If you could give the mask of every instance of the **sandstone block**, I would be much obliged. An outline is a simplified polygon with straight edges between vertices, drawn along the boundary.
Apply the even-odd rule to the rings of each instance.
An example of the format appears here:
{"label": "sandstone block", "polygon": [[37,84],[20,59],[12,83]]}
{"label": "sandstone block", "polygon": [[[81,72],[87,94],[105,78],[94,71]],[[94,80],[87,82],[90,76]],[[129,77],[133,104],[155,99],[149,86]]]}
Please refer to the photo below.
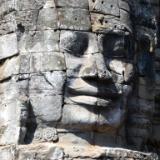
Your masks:
{"label": "sandstone block", "polygon": [[96,12],[104,14],[108,14],[116,16],[119,16],[120,12],[119,6],[118,5],[118,1],[116,0],[94,0],[96,1],[89,0],[90,11]]}
{"label": "sandstone block", "polygon": [[4,35],[9,33],[14,32],[16,31],[17,27],[16,21],[15,12],[14,12],[7,14],[1,17],[0,20],[0,35]]}
{"label": "sandstone block", "polygon": [[95,82],[91,82],[89,83],[84,80],[80,78],[68,78],[66,84],[66,93],[73,93],[73,94],[77,93],[81,95],[88,95],[88,94],[93,96],[96,95],[97,95],[98,91],[97,83]]}
{"label": "sandstone block", "polygon": [[0,11],[0,15],[2,15],[10,11],[10,10],[14,11],[17,10],[17,4],[16,0],[2,0],[1,2]]}
{"label": "sandstone block", "polygon": [[76,56],[83,56],[85,54],[90,54],[99,52],[99,49],[98,42],[96,34],[80,32],[74,31],[76,32],[66,31],[61,31],[60,38],[60,49],[62,52],[66,52]]}
{"label": "sandstone block", "polygon": [[19,73],[19,66],[20,68],[19,61],[19,57],[13,57],[13,58],[5,60],[5,62],[1,65],[0,66],[0,81],[4,80],[11,77],[12,76]]}
{"label": "sandstone block", "polygon": [[30,68],[30,72],[33,73],[31,72],[36,72],[43,71],[41,72],[48,71],[54,71],[65,70],[66,68],[64,59],[64,55],[62,53],[58,52],[44,52],[42,53],[37,53],[32,55],[31,58],[30,65],[31,63]]}
{"label": "sandstone block", "polygon": [[22,33],[23,35],[23,32],[28,31],[36,30],[37,24],[37,20],[39,12],[38,10],[30,10],[28,11],[20,11],[16,13],[16,22],[20,27],[21,25],[21,30],[20,30]]}
{"label": "sandstone block", "polygon": [[123,0],[119,0],[118,2],[119,4],[119,8],[128,12],[130,12],[130,7],[128,2]]}
{"label": "sandstone block", "polygon": [[58,27],[58,23],[57,25],[58,19],[57,10],[54,8],[43,8],[43,9],[39,11],[38,19],[37,24],[37,29],[43,30],[46,29],[57,29]]}
{"label": "sandstone block", "polygon": [[34,10],[39,9],[43,7],[46,1],[47,0],[37,0],[39,1],[35,0],[30,1],[26,0],[20,0],[22,1],[18,1],[17,6],[18,10],[22,11],[27,10]]}
{"label": "sandstone block", "polygon": [[91,108],[75,105],[64,105],[63,110],[62,121],[62,125],[66,126],[70,127],[68,126],[72,126],[76,128],[77,128],[77,127],[82,129],[86,128],[87,129],[91,128],[90,129],[94,126],[95,126],[97,119],[98,118],[96,114],[94,113],[93,108]]}
{"label": "sandstone block", "polygon": [[120,19],[112,15],[105,15],[97,13],[91,13],[91,17],[92,31],[95,32],[106,33],[110,32],[119,34],[124,34],[126,32],[127,35],[127,32],[132,32],[131,28],[130,27],[127,23],[122,23]]}
{"label": "sandstone block", "polygon": [[70,1],[62,0],[56,0],[55,2],[57,7],[63,7],[64,9],[64,7],[68,8],[72,7],[70,8],[77,8],[88,9],[88,1],[84,0],[78,1],[80,0],[68,0]]}
{"label": "sandstone block", "polygon": [[16,34],[14,33],[10,34],[4,35],[0,37],[0,60],[5,59],[7,58],[15,55],[18,54],[17,38]]}
{"label": "sandstone block", "polygon": [[19,72],[21,74],[30,73],[30,57],[32,57],[28,54],[23,54],[25,55],[20,55],[19,60],[20,58],[19,63],[20,63]]}
{"label": "sandstone block", "polygon": [[31,77],[29,83],[29,88],[30,92],[34,91],[36,92],[37,90],[37,93],[41,91],[42,92],[46,92],[54,94],[63,94],[63,87],[65,80],[65,76],[64,72],[59,71],[56,71],[52,72],[47,72],[39,74],[31,74]]}
{"label": "sandstone block", "polygon": [[19,41],[19,46],[20,52],[24,53],[33,52],[46,52],[55,51],[59,51],[58,43],[59,39],[59,33],[58,31],[50,30],[46,30],[44,31],[32,31],[27,33],[27,32],[22,36],[20,42]]}
{"label": "sandstone block", "polygon": [[15,146],[4,146],[6,147],[1,147],[0,150],[0,159],[5,160],[15,160],[16,149]]}
{"label": "sandstone block", "polygon": [[59,24],[60,29],[64,29],[79,30],[87,31],[90,30],[91,26],[90,23],[90,19],[88,10],[82,9],[74,9],[72,8],[68,9],[62,8],[64,9],[58,9],[58,14],[59,20],[60,26]]}
{"label": "sandstone block", "polygon": [[60,95],[54,95],[44,94],[40,94],[30,93],[30,97],[29,97],[31,105],[32,109],[33,107],[33,112],[36,117],[36,119],[39,124],[43,122],[44,123],[49,123],[56,122],[61,118],[62,104],[62,96]]}
{"label": "sandstone block", "polygon": [[1,122],[2,122],[0,127],[1,129],[0,144],[2,145],[17,144],[19,140],[20,134],[20,128],[19,124],[20,116],[19,112],[20,110],[20,105],[21,105],[20,101],[16,100],[11,100],[2,105],[1,110]]}

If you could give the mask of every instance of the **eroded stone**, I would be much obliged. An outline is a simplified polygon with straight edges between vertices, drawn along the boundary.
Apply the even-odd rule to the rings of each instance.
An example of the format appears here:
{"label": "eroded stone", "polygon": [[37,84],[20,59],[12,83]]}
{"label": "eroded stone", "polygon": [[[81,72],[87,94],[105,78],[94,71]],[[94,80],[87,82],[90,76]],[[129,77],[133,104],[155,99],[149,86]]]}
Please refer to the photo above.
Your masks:
{"label": "eroded stone", "polygon": [[77,8],[88,9],[88,1],[84,0],[78,1],[80,0],[71,0],[67,1],[63,0],[56,0],[55,2],[57,7],[64,7],[69,8],[69,7],[73,8]]}
{"label": "eroded stone", "polygon": [[0,60],[13,56],[17,54],[18,54],[17,38],[16,34],[14,33],[10,34],[4,35],[0,37]]}
{"label": "eroded stone", "polygon": [[76,9],[71,8],[67,9],[58,9],[58,14],[59,20],[60,26],[59,24],[60,29],[65,29],[78,30],[82,30],[86,31],[90,30],[91,27],[90,22],[89,14],[88,10],[82,9]]}
{"label": "eroded stone", "polygon": [[13,75],[15,75],[19,73],[19,66],[20,68],[19,61],[19,57],[13,57],[13,58],[5,60],[5,61],[4,63],[0,65],[0,81],[4,80],[11,77]]}
{"label": "eroded stone", "polygon": [[89,0],[90,11],[92,11],[104,14],[108,14],[116,16],[119,16],[120,14],[120,10],[118,5],[118,1],[116,0],[94,0],[96,1]]}
{"label": "eroded stone", "polygon": [[40,123],[50,123],[59,121],[60,117],[61,119],[62,103],[62,95],[45,94],[38,94],[30,92],[30,97],[29,97],[31,105],[32,109],[33,107],[33,112],[36,117],[36,120]]}
{"label": "eroded stone", "polygon": [[55,71],[53,72],[49,72],[38,74],[31,74],[31,76],[29,84],[30,84],[29,86],[29,90],[32,91],[36,91],[37,93],[41,91],[42,92],[46,92],[54,94],[63,94],[63,87],[65,80],[65,76],[64,72],[59,71]]}
{"label": "eroded stone", "polygon": [[24,34],[21,39],[19,43],[19,46],[20,52],[24,53],[31,52],[44,52],[55,51],[59,51],[58,40],[59,42],[59,33],[58,31],[50,30],[46,30],[44,31],[32,31]]}

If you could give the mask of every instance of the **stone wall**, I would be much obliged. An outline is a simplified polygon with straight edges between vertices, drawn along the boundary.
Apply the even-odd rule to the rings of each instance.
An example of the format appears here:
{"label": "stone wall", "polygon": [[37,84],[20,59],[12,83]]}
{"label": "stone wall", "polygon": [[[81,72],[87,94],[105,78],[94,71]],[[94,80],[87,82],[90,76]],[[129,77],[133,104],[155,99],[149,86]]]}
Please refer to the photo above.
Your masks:
{"label": "stone wall", "polygon": [[[149,152],[159,153],[159,127],[160,123],[159,118],[160,113],[159,104],[159,60],[158,37],[159,1],[155,0],[152,2],[144,0],[42,0],[1,0],[0,5],[0,104],[0,152],[0,159],[5,160],[79,160],[83,159],[88,160],[123,159],[130,160],[139,159],[154,160],[158,159],[157,155]],[[139,151],[128,150],[133,149]],[[149,153],[140,152],[144,151]]]}

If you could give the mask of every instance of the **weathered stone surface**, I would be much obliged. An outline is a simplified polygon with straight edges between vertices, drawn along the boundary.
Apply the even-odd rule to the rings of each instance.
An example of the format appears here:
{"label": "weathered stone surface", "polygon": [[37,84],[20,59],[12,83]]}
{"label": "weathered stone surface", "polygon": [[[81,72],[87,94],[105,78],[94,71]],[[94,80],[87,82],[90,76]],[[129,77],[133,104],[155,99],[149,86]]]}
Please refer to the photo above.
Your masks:
{"label": "weathered stone surface", "polygon": [[62,125],[67,126],[69,126],[82,129],[83,130],[84,128],[88,129],[86,128],[90,129],[95,126],[96,122],[98,117],[97,116],[94,112],[93,108],[79,106],[77,105],[66,105],[63,107],[62,124]]}
{"label": "weathered stone surface", "polygon": [[[133,137],[143,137],[144,139],[144,140],[149,138],[151,131],[150,129],[136,128],[136,126],[133,130],[133,128],[129,128],[128,132],[133,135]],[[131,132],[132,133],[130,133],[130,132]]]}
{"label": "weathered stone surface", "polygon": [[[51,0],[1,0],[0,5],[0,99],[0,146],[0,159],[15,160],[35,159],[40,160],[96,160],[108,159],[119,160],[123,159],[130,160],[150,159],[157,160],[155,155],[108,147],[135,148],[136,150],[153,151],[157,151],[157,146],[159,146],[159,141],[158,130],[154,128],[159,126],[159,90],[159,51],[156,47],[159,42],[158,35],[158,22],[155,18],[155,14],[159,17],[157,11],[152,10],[158,10],[157,0],[153,2],[145,0]],[[11,144],[15,145],[12,149],[6,146]],[[18,143],[24,146],[16,145]]]}
{"label": "weathered stone surface", "polygon": [[89,0],[90,7],[90,11],[92,11],[104,14],[108,14],[116,16],[119,16],[120,14],[120,10],[118,4],[118,0],[94,0],[96,1]]}
{"label": "weathered stone surface", "polygon": [[118,18],[112,15],[106,15],[95,13],[91,13],[91,17],[92,31],[95,32],[99,32],[106,33],[111,32],[120,34],[124,34],[125,31],[127,35],[127,32],[132,32],[132,29],[131,29],[129,24],[129,27],[125,20],[124,18],[125,23]]}
{"label": "weathered stone surface", "polygon": [[99,145],[100,146],[106,146],[106,143],[108,147],[121,147],[121,143],[122,145],[121,141],[126,141],[122,138],[124,137],[121,137],[118,135],[115,136],[114,134],[110,134],[108,133],[107,135],[103,133],[95,133],[94,138],[95,136],[95,143]]}
{"label": "weathered stone surface", "polygon": [[60,49],[62,52],[66,52],[72,54],[76,56],[82,56],[84,54],[90,54],[99,52],[99,49],[98,42],[96,34],[87,33],[81,32],[65,31],[61,31],[60,38]]}
{"label": "weathered stone surface", "polygon": [[134,75],[134,71],[133,64],[131,63],[127,63],[122,61],[116,60],[111,60],[113,59],[109,60],[108,61],[108,65],[111,70],[116,73],[124,76],[124,81],[126,81],[126,82],[130,80],[133,76]]}
{"label": "weathered stone surface", "polygon": [[118,1],[119,5],[119,8],[128,12],[132,11],[130,9],[129,2],[128,1],[120,0]]}
{"label": "weathered stone surface", "polygon": [[79,73],[82,65],[82,61],[83,62],[85,58],[81,57],[83,58],[78,58],[70,54],[65,53],[64,55],[65,55],[66,66],[67,70],[67,76],[69,77],[73,77],[71,78],[75,77],[79,77]]}
{"label": "weathered stone surface", "polygon": [[[24,107],[23,107],[27,100],[26,94],[25,92],[27,87],[27,83],[23,83],[23,81],[22,80],[20,85],[18,82],[18,78],[17,76],[13,76],[11,80],[4,83],[1,83],[0,85],[1,97],[0,95],[1,103],[1,109],[0,107],[1,113],[0,118],[1,124],[0,128],[1,128],[2,133],[0,137],[0,144],[2,145],[11,144],[15,144],[19,143],[19,141],[22,135],[21,134],[21,122],[20,122],[24,112],[22,111]],[[24,137],[25,135],[23,131]]]}
{"label": "weathered stone surface", "polygon": [[44,128],[40,128],[36,129],[35,134],[34,132],[33,143],[46,142],[57,142],[58,140],[58,134],[56,128],[46,127]]}
{"label": "weathered stone surface", "polygon": [[[35,0],[30,1],[26,0],[21,0],[19,3],[19,0],[17,4],[16,2],[18,10],[21,10],[19,11],[24,10],[32,10],[39,9],[43,7],[43,5],[45,5],[46,0],[37,0],[39,1]],[[15,0],[13,1],[17,2]]]}
{"label": "weathered stone surface", "polygon": [[41,53],[37,53],[26,55],[21,55],[20,58],[20,73],[33,73],[38,72],[55,71],[61,71],[66,69],[66,66],[64,56],[62,53],[58,52],[39,52]]}
{"label": "weathered stone surface", "polygon": [[154,102],[146,99],[135,98],[131,98],[128,105],[129,109],[130,112],[138,114],[136,113],[140,113],[151,116],[151,114],[152,114],[155,107],[155,106]]}
{"label": "weathered stone surface", "polygon": [[29,52],[44,52],[55,51],[59,51],[58,43],[59,39],[59,31],[50,30],[47,30],[43,31],[32,31],[24,34],[21,39],[19,43],[19,46],[20,52],[24,53]]}
{"label": "weathered stone surface", "polygon": [[30,80],[29,83],[29,90],[32,92],[33,91],[37,92],[38,95],[38,92],[46,92],[54,94],[63,94],[63,87],[65,80],[65,76],[64,72],[59,71],[55,71],[53,72],[49,72],[37,74],[31,74]]}
{"label": "weathered stone surface", "polygon": [[84,0],[78,1],[80,0],[67,0],[69,1],[61,0],[55,0],[56,6],[58,7],[62,7],[71,8],[69,7],[73,8],[77,8],[88,9],[88,1]]}
{"label": "weathered stone surface", "polygon": [[18,143],[20,135],[20,127],[18,122],[19,120],[19,116],[16,115],[21,115],[18,112],[18,107],[20,107],[20,103],[16,100],[16,101],[11,100],[13,101],[7,102],[3,105],[1,107],[1,112],[3,113],[4,121],[2,124],[1,129],[2,135],[1,133],[0,142],[1,145],[16,144]]}
{"label": "weathered stone surface", "polygon": [[72,79],[67,79],[67,85],[66,83],[67,87],[67,93],[72,93],[73,91],[73,94],[77,92],[78,93],[81,95],[90,95],[94,96],[92,95],[97,95],[98,91],[97,83],[93,82],[88,82],[80,78],[70,78]]}
{"label": "weathered stone surface", "polygon": [[61,117],[62,105],[62,97],[61,95],[45,94],[41,93],[38,94],[30,92],[30,98],[29,96],[30,101],[33,111],[34,115],[35,115],[38,122],[41,123],[57,122]]}
{"label": "weathered stone surface", "polygon": [[157,85],[160,85],[160,74],[158,73],[157,72],[155,79]]}
{"label": "weathered stone surface", "polygon": [[14,160],[15,159],[16,151],[16,147],[14,146],[4,146],[6,147],[1,147],[0,150],[0,158],[4,160]]}
{"label": "weathered stone surface", "polygon": [[16,21],[16,19],[15,12],[13,12],[8,14],[7,14],[3,16],[1,16],[0,21],[0,35],[4,35],[12,32],[15,32],[17,28]]}
{"label": "weathered stone surface", "polygon": [[30,31],[34,30],[32,31],[36,30],[37,24],[37,20],[39,12],[38,10],[31,10],[29,11],[20,11],[17,13],[16,14],[16,22],[20,27],[21,25],[21,32],[23,33],[25,31],[32,30]]}
{"label": "weathered stone surface", "polygon": [[41,53],[37,53],[32,55],[31,58],[30,65],[31,63],[30,70],[31,72],[48,71],[65,70],[66,68],[64,59],[64,55],[62,53],[58,52],[43,52]]}
{"label": "weathered stone surface", "polygon": [[2,0],[1,3],[0,10],[0,14],[1,16],[5,15],[6,12],[15,11],[17,9],[17,5],[16,0]]}
{"label": "weathered stone surface", "polygon": [[63,8],[64,9],[58,9],[58,14],[60,26],[59,25],[60,29],[65,29],[78,30],[82,30],[86,31],[90,30],[91,27],[90,23],[90,19],[88,10],[82,9],[75,9],[71,8],[67,9]]}
{"label": "weathered stone surface", "polygon": [[5,61],[4,63],[0,65],[0,81],[4,80],[11,77],[13,75],[15,75],[19,73],[19,65],[20,67],[19,62],[19,57],[13,57],[13,58],[5,60]]}
{"label": "weathered stone surface", "polygon": [[58,20],[57,10],[54,8],[43,8],[43,9],[39,11],[39,13],[37,23],[37,27],[38,31],[40,29],[44,30],[42,29],[57,29],[58,27],[58,22],[57,24]]}
{"label": "weathered stone surface", "polygon": [[20,55],[19,62],[20,63],[19,72],[21,74],[30,73],[30,57],[31,59],[30,55],[26,54],[27,55]]}
{"label": "weathered stone surface", "polygon": [[18,54],[17,38],[16,34],[14,33],[10,34],[4,35],[0,37],[0,60],[13,56],[17,54]]}
{"label": "weathered stone surface", "polygon": [[[79,160],[84,159],[90,160],[97,159],[109,159],[107,158],[112,159],[111,158],[115,160],[117,159],[119,160],[123,158],[128,160],[135,159],[158,160],[158,158],[156,154],[151,153],[147,153],[129,150],[125,149],[113,148],[103,148],[103,149],[97,146],[90,146],[92,145],[84,146],[74,146],[76,147],[69,146],[62,144],[57,145],[48,143],[44,143],[44,144],[31,145],[23,146],[13,146],[1,147],[1,156],[4,157],[4,160],[6,160],[5,157],[5,156],[12,159],[6,159],[9,160],[13,159],[14,160],[35,159],[40,159],[45,160],[43,159],[62,160],[60,159],[71,160],[75,159]],[[12,154],[10,154],[10,151],[12,151]],[[85,156],[89,157],[91,158],[85,158],[87,157]],[[85,154],[86,156],[83,155]]]}

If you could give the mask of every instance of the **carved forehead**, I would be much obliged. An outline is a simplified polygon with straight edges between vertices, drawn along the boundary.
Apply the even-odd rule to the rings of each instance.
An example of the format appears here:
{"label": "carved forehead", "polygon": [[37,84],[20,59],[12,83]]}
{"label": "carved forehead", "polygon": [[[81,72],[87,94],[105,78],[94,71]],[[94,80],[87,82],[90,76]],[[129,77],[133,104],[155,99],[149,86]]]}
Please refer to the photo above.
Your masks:
{"label": "carved forehead", "polygon": [[107,32],[120,33],[124,34],[127,33],[132,32],[132,30],[130,18],[130,9],[129,5],[127,1],[119,0],[59,0],[51,1],[53,0],[49,0],[45,2],[45,6],[44,9],[49,11],[49,10],[53,10],[54,14],[56,14],[55,17],[56,29],[69,30],[87,31],[94,32],[100,32],[109,33]]}

